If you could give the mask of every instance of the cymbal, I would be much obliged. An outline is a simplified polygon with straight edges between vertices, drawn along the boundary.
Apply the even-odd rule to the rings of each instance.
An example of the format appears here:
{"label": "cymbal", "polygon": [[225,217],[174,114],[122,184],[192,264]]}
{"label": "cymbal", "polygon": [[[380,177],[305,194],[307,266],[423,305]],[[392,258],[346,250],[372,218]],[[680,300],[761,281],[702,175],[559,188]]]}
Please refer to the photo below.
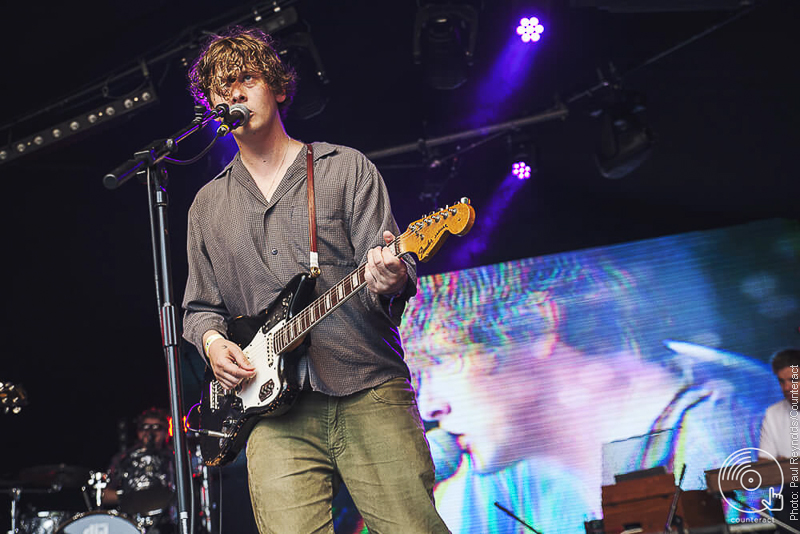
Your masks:
{"label": "cymbal", "polygon": [[21,470],[19,474],[19,479],[23,484],[38,487],[50,487],[57,486],[63,489],[70,488],[79,488],[84,485],[88,481],[90,474],[90,469],[82,467],[63,464],[55,464],[53,465],[43,465],[31,467]]}
{"label": "cymbal", "polygon": [[0,480],[0,494],[7,494],[12,496],[16,494],[48,494],[56,492],[52,487],[43,487],[26,484],[19,480]]}

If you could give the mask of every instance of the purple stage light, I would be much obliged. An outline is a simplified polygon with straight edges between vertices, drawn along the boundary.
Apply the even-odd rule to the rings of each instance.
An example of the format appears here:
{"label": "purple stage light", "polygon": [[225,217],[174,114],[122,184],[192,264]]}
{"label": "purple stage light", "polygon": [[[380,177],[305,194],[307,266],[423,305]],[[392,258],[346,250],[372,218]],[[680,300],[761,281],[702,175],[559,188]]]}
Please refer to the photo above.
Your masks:
{"label": "purple stage light", "polygon": [[515,162],[512,166],[512,174],[518,178],[518,179],[523,180],[530,178],[531,174],[531,168],[525,161]]}
{"label": "purple stage light", "polygon": [[536,17],[525,17],[520,20],[519,25],[516,29],[516,33],[520,36],[521,40],[526,43],[534,43],[540,40],[545,28]]}

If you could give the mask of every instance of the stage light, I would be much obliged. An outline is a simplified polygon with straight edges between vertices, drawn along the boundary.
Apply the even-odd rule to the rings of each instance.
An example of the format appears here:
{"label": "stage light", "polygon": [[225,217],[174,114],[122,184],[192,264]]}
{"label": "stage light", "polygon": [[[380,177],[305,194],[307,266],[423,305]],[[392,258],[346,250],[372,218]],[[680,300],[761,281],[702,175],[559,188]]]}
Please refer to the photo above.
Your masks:
{"label": "stage light", "polygon": [[521,40],[526,43],[534,43],[540,40],[544,31],[544,27],[537,17],[525,17],[520,20],[515,32],[519,35]]}
{"label": "stage light", "polygon": [[416,64],[422,64],[425,77],[428,84],[437,89],[444,90],[454,89],[464,84],[468,78],[469,69],[473,62],[477,37],[478,11],[474,6],[466,4],[431,4],[418,7],[415,22],[413,44],[413,56]]}
{"label": "stage light", "polygon": [[628,93],[623,95],[614,103],[608,105],[596,113],[601,121],[600,128],[599,146],[595,156],[595,161],[602,175],[607,178],[616,179],[624,177],[639,167],[651,154],[655,140],[653,133],[644,120],[643,113],[645,109],[640,96],[632,93]]}
{"label": "stage light", "polygon": [[529,134],[519,131],[508,136],[508,148],[509,160],[511,163],[511,174],[520,180],[527,180],[537,173],[538,168],[537,163],[537,150],[535,145],[531,139]]}
{"label": "stage light", "polygon": [[153,87],[149,85],[143,89],[139,89],[124,97],[111,103],[105,103],[101,106],[80,115],[18,140],[0,149],[0,163],[7,162],[45,147],[51,146],[73,136],[89,133],[91,129],[107,122],[113,118],[138,110],[157,101],[157,97]]}
{"label": "stage light", "polygon": [[512,169],[512,174],[521,180],[528,179],[530,178],[532,170],[530,166],[524,161],[513,162]]}
{"label": "stage light", "polygon": [[288,111],[287,118],[304,120],[311,118],[323,112],[329,99],[327,88],[329,81],[318,50],[305,24],[294,7],[283,8],[277,6],[272,9],[273,13],[268,18],[255,11],[257,27],[276,39],[276,49],[280,58],[294,69],[298,77],[297,90]]}
{"label": "stage light", "polygon": [[311,118],[323,112],[329,99],[327,88],[329,81],[317,49],[310,34],[306,32],[297,32],[281,38],[278,53],[282,60],[292,67],[296,72],[299,78],[297,91],[291,105],[288,110],[288,118],[302,120]]}

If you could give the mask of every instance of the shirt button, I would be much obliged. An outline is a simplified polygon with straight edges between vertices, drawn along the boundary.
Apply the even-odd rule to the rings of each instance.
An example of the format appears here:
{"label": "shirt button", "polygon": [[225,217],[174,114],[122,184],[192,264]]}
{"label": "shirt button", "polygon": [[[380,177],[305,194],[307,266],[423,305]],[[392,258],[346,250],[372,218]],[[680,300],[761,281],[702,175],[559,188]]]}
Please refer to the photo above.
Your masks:
{"label": "shirt button", "polygon": [[272,255],[276,255],[278,254],[278,250],[275,248],[274,247],[271,251]]}

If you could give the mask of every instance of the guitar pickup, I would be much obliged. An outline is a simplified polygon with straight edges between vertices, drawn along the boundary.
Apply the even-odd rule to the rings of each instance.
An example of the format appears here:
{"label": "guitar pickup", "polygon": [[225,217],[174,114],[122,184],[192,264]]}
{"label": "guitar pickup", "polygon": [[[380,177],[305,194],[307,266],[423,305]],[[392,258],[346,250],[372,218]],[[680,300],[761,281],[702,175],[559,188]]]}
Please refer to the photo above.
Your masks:
{"label": "guitar pickup", "polygon": [[222,387],[220,383],[216,380],[209,383],[209,406],[212,411],[215,411],[219,409],[220,405],[219,397],[221,396],[221,391]]}
{"label": "guitar pickup", "polygon": [[274,388],[274,380],[270,379],[260,387],[259,392],[259,398],[262,403],[273,394]]}

